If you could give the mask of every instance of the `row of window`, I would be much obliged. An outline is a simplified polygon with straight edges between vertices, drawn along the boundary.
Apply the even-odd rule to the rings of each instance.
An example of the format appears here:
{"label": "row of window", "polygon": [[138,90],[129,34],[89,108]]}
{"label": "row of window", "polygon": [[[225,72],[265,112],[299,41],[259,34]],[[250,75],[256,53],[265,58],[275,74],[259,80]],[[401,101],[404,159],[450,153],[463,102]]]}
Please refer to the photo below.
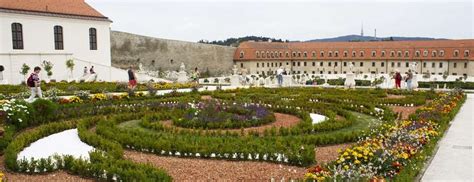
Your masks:
{"label": "row of window", "polygon": [[[22,24],[18,23],[12,23],[11,27],[12,33],[13,49],[15,49],[19,50],[24,49],[24,45],[23,32]],[[61,26],[54,26],[53,28],[54,40],[53,39],[54,43],[55,50],[64,50],[64,43],[63,34],[64,36],[63,27]],[[97,50],[97,30],[94,28],[89,28],[89,42],[90,50]]]}
{"label": "row of window", "polygon": [[[260,74],[260,73],[264,74],[265,73],[269,75],[276,74],[277,74],[276,71],[263,71],[261,72],[257,71],[256,74]],[[309,72],[305,71],[292,71],[292,74],[306,74]],[[335,72],[329,71],[327,71],[326,74],[338,74],[338,71],[333,71]],[[452,73],[453,76],[457,76],[459,74],[455,73]],[[324,71],[319,71],[319,74],[324,74]],[[436,75],[436,73],[435,72],[431,72],[431,75]],[[342,74],[346,74],[348,72],[344,71],[343,70]],[[438,75],[442,75],[445,73],[439,72]],[[316,74],[316,71],[313,71],[310,73],[315,74]],[[371,74],[376,74],[376,72],[374,71],[371,72]],[[359,74],[364,74],[364,72],[360,71]],[[380,72],[380,74],[385,74],[385,72]],[[463,76],[467,76],[467,74],[463,74]]]}
{"label": "row of window", "polygon": [[[305,68],[307,66],[307,62],[292,62],[292,66],[295,67],[300,67],[302,64]],[[268,67],[281,67],[283,63],[273,63],[267,62],[266,65]],[[391,67],[401,67],[402,62],[391,62]],[[338,62],[334,62],[334,64],[331,63],[333,62],[327,62],[327,66],[332,66],[336,67],[338,66]],[[261,67],[263,68],[265,67],[265,63],[258,63],[257,61],[256,66],[257,68]],[[385,62],[380,62],[380,67],[385,67]],[[346,67],[348,66],[348,62],[342,62],[343,66]],[[427,68],[427,62],[423,62],[423,68]],[[443,68],[443,62],[439,62],[439,68]],[[319,66],[322,67],[324,66],[324,62],[319,62]],[[362,67],[364,66],[364,62],[359,62],[359,66]],[[410,66],[409,62],[405,62],[405,67],[409,67]],[[436,66],[435,62],[432,62],[432,68],[435,68]],[[315,62],[311,62],[313,67],[315,67],[317,63]],[[372,67],[376,67],[376,62],[372,62]],[[457,63],[453,63],[453,67],[457,69]],[[467,62],[464,63],[464,68],[467,68]],[[353,65],[356,66],[355,62],[352,62]],[[289,65],[288,61],[287,63],[286,61],[286,65]]]}
{"label": "row of window", "polygon": [[[256,51],[256,58],[283,58],[283,52],[273,51]],[[390,51],[390,57],[410,57],[410,52],[408,51],[403,52],[401,51]],[[440,51],[432,50],[431,53],[431,57],[444,57],[445,55],[444,50],[438,50]],[[304,58],[308,57],[308,52],[300,52],[292,51],[292,57],[304,57]],[[339,51],[327,51],[327,57],[339,57]],[[453,57],[459,57],[459,50],[455,50],[453,53]],[[343,57],[349,57],[349,51],[343,51]],[[421,51],[415,51],[415,57],[421,57]],[[464,57],[469,57],[469,50],[464,50]],[[423,57],[427,57],[430,51],[426,50],[423,53]],[[377,51],[372,51],[371,54],[372,58],[377,56]],[[325,51],[320,51],[319,57],[325,57]],[[364,57],[365,51],[359,51],[359,57]],[[380,51],[381,57],[386,57],[386,51]],[[357,57],[357,52],[352,50],[352,57]],[[285,57],[288,58],[290,57],[290,52],[285,52]],[[312,57],[316,57],[316,51],[312,51]],[[241,51],[240,57],[243,58],[245,52]]]}

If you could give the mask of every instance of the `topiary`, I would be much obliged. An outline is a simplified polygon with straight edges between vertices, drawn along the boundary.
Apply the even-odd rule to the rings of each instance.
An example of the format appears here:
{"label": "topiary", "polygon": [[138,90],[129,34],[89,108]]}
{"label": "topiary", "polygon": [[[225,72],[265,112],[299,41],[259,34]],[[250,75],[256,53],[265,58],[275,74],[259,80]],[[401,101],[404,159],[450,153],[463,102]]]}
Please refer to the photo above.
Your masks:
{"label": "topiary", "polygon": [[50,122],[50,121],[55,119],[56,117],[56,110],[58,109],[58,105],[48,100],[42,99],[38,99],[32,103],[32,105],[34,112],[34,121],[32,122],[35,122],[39,124],[40,123]]}

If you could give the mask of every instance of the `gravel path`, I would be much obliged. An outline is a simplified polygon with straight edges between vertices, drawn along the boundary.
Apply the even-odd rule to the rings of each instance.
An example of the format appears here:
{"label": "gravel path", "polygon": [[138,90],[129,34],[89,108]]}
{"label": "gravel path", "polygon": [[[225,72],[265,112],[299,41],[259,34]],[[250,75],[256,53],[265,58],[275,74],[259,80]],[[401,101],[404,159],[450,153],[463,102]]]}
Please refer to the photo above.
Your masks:
{"label": "gravel path", "polygon": [[125,158],[138,163],[149,163],[165,170],[172,176],[175,181],[269,181],[273,178],[279,181],[283,178],[286,180],[291,179],[299,179],[303,178],[306,171],[306,168],[263,162],[239,161],[214,160],[208,159],[197,159],[159,156],[154,154],[149,154],[132,151],[125,151],[124,154]]}
{"label": "gravel path", "polygon": [[337,159],[339,155],[338,152],[339,149],[344,150],[354,144],[352,143],[349,143],[345,144],[341,144],[325,146],[316,147],[315,150],[315,157],[318,164],[324,164],[333,161]]}
{"label": "gravel path", "polygon": [[401,112],[402,114],[402,119],[408,119],[408,116],[411,114],[415,113],[417,109],[421,108],[422,106],[411,107],[395,106],[389,106],[392,111],[396,113],[397,113]]}

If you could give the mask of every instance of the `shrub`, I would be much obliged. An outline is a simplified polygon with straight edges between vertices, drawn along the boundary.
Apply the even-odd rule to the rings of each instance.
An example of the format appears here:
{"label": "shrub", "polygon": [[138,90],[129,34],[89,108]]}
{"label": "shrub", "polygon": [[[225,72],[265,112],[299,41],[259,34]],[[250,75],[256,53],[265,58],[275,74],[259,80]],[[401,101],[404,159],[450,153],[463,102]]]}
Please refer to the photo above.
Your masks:
{"label": "shrub", "polygon": [[35,123],[33,124],[40,123],[46,123],[55,120],[56,116],[56,112],[58,108],[58,105],[48,100],[42,99],[37,99],[32,103],[32,107],[34,111],[34,116],[33,120]]}

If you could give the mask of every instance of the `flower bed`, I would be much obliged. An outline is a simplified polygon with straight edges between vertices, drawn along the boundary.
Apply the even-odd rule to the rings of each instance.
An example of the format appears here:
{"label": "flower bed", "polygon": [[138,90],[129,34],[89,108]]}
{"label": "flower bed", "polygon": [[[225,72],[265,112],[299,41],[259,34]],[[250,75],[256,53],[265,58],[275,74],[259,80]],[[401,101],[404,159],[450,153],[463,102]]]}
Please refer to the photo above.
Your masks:
{"label": "flower bed", "polygon": [[214,101],[207,101],[205,102],[200,102],[196,104],[189,104],[190,108],[184,110],[183,114],[173,119],[173,124],[180,127],[189,128],[218,129],[230,129],[252,127],[270,123],[276,121],[273,113],[264,107],[256,105],[244,105],[236,104],[228,105]]}

